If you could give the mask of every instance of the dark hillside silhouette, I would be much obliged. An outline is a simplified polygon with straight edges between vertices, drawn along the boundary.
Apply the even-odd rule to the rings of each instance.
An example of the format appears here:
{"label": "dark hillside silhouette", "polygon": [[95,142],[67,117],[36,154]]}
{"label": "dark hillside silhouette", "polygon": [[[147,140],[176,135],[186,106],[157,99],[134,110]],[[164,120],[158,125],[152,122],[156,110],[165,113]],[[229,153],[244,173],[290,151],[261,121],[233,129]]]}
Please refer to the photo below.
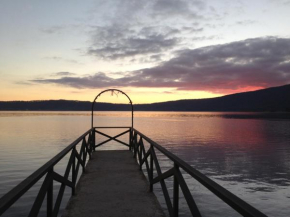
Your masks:
{"label": "dark hillside silhouette", "polygon": [[[139,111],[243,111],[266,112],[274,112],[278,111],[285,112],[290,112],[290,85],[286,85],[284,86],[274,87],[255,91],[233,94],[215,98],[205,99],[182,100],[148,104],[134,104],[134,110]],[[0,110],[5,111],[26,111],[24,110],[33,111],[91,111],[91,102],[87,101],[56,100],[48,100],[46,101],[0,101]],[[130,110],[130,106],[126,104],[96,103],[95,110],[104,111],[114,111],[118,110],[121,111]]]}

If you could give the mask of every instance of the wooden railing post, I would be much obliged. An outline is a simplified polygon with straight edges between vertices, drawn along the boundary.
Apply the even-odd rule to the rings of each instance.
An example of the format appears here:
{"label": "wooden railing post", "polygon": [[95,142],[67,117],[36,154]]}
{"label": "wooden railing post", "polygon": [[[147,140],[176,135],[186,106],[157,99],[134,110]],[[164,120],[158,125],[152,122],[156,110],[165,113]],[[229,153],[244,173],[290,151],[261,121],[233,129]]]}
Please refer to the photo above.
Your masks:
{"label": "wooden railing post", "polygon": [[84,165],[83,171],[85,171],[86,157],[86,148],[87,142],[85,138],[83,140],[83,145],[82,143],[83,149],[82,155],[83,159]]}
{"label": "wooden railing post", "polygon": [[95,135],[95,129],[92,129],[92,139],[91,150],[94,150],[95,152],[96,148],[96,143],[95,140],[96,142],[95,138],[96,140]]}
{"label": "wooden railing post", "polygon": [[[53,178],[49,184],[47,191],[47,217],[51,217],[52,216],[53,208]],[[53,168],[48,172],[50,176],[51,176],[53,172]]]}
{"label": "wooden railing post", "polygon": [[130,128],[129,139],[129,149],[131,152],[132,148],[132,136],[133,130],[134,129]]}
{"label": "wooden railing post", "polygon": [[133,140],[134,140],[133,144],[134,142],[133,147],[134,145],[134,158],[136,158],[137,152],[137,134],[135,134]]}
{"label": "wooden railing post", "polygon": [[73,185],[72,190],[72,195],[75,195],[76,179],[77,178],[76,175],[76,167],[75,152],[75,146],[72,150],[72,154],[71,152],[72,158],[72,169],[71,167],[72,171],[72,181]]}
{"label": "wooden railing post", "polygon": [[153,176],[153,168],[154,170],[153,165],[153,157],[152,152],[153,146],[154,145],[150,144],[150,173],[149,171],[150,176],[149,174],[150,180],[150,189],[149,189],[151,193],[153,190],[153,182],[152,184]]}
{"label": "wooden railing post", "polygon": [[[174,175],[173,192],[173,215],[174,217],[178,217],[179,213],[179,185],[178,180],[176,175]],[[175,162],[174,164],[174,167],[175,171],[178,170],[178,166]]]}
{"label": "wooden railing post", "polygon": [[141,171],[142,170],[142,166],[141,162],[142,158],[142,144],[143,142],[142,137],[140,137],[139,142],[138,148],[137,149],[138,153],[139,165],[139,170]]}

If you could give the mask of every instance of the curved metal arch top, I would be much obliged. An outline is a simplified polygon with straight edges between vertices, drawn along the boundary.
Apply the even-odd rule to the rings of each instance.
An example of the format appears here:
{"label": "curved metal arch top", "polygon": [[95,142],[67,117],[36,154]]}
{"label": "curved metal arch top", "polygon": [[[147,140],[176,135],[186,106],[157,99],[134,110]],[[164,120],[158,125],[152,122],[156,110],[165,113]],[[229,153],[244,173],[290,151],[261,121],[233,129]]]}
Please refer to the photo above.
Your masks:
{"label": "curved metal arch top", "polygon": [[127,97],[130,103],[131,107],[131,126],[133,129],[133,104],[129,96],[124,92],[118,89],[107,89],[101,92],[97,95],[92,103],[91,118],[91,126],[93,129],[93,121],[94,107],[95,103],[99,96],[101,96],[102,93],[103,95],[103,93],[111,91],[112,92],[117,91],[115,92],[121,93]]}

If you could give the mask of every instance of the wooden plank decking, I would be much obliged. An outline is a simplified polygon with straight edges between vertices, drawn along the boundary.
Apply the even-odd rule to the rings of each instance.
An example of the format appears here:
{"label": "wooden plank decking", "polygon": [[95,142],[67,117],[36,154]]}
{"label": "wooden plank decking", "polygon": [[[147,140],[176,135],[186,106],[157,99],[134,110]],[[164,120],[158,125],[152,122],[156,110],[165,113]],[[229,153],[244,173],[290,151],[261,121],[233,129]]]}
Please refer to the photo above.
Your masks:
{"label": "wooden plank decking", "polygon": [[92,160],[89,161],[86,169],[86,173],[82,175],[77,188],[76,195],[72,197],[62,217],[112,217],[110,216],[135,217],[157,217],[164,216],[164,214],[154,194],[154,193],[148,191],[149,185],[145,177],[139,168],[132,156],[132,153],[128,151],[98,151],[93,153]]}

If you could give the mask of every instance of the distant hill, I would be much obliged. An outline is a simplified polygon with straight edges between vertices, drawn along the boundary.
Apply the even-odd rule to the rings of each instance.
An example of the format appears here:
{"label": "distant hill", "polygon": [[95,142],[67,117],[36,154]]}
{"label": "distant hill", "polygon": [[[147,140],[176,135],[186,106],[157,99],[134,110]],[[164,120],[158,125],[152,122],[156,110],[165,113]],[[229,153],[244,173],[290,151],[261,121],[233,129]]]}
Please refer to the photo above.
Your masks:
{"label": "distant hill", "polygon": [[290,85],[284,85],[286,86],[274,87],[255,91],[233,94],[215,98],[205,99],[182,100],[159,103],[155,103],[146,105],[140,105],[139,110],[162,111],[223,111],[290,111]]}
{"label": "distant hill", "polygon": [[[270,112],[274,112],[278,111],[285,112],[290,112],[290,85],[286,85],[284,86],[274,87],[255,91],[233,94],[215,98],[205,99],[196,99],[172,101],[166,102],[147,104],[138,104],[134,105],[134,110],[137,111],[239,111]],[[91,111],[91,102],[87,101],[56,100],[47,100],[45,101],[0,101],[0,110],[13,111],[26,111],[24,110],[33,111]],[[104,111],[114,111],[119,110],[121,111],[130,110],[130,106],[125,104],[96,103],[95,110]]]}

